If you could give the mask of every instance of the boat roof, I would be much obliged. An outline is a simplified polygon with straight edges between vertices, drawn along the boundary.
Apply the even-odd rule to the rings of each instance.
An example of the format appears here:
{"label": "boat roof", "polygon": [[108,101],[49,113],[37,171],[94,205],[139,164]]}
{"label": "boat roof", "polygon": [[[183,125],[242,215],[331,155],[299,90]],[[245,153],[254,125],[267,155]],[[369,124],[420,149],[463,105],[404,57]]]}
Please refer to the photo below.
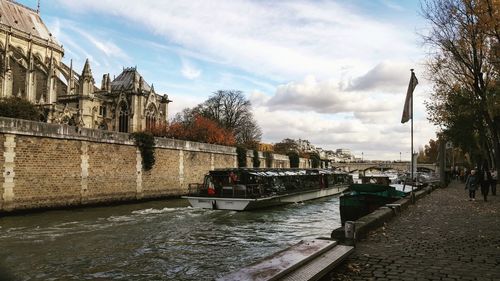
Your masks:
{"label": "boat roof", "polygon": [[212,174],[227,174],[231,172],[240,174],[245,173],[252,175],[263,177],[290,176],[303,175],[309,175],[332,174],[348,174],[341,172],[324,169],[314,169],[292,168],[227,168],[225,169],[216,169],[209,172]]}
{"label": "boat roof", "polygon": [[370,175],[366,176],[362,176],[359,178],[389,178],[389,176],[385,175]]}

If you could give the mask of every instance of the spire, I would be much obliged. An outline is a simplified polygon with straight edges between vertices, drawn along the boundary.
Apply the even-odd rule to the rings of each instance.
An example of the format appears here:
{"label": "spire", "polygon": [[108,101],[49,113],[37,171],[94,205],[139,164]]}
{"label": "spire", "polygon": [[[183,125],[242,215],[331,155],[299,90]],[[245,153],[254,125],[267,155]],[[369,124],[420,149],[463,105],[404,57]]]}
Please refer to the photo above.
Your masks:
{"label": "spire", "polygon": [[79,80],[79,95],[85,96],[92,95],[94,91],[93,92],[94,86],[94,81],[91,70],[89,61],[87,58]]}
{"label": "spire", "polygon": [[36,9],[37,14],[40,14],[40,0],[38,0],[37,7],[37,11]]}
{"label": "spire", "polygon": [[80,76],[85,77],[92,77],[92,72],[90,66],[90,64],[88,59],[87,57],[82,73],[82,75]]}

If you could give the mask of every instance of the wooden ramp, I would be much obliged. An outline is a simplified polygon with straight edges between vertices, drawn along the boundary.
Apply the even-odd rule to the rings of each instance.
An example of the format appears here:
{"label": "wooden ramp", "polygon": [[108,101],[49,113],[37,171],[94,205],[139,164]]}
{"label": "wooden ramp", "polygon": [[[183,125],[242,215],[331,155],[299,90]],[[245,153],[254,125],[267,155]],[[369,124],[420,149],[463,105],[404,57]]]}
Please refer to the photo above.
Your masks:
{"label": "wooden ramp", "polygon": [[297,244],[254,263],[237,271],[216,280],[219,281],[248,280],[257,281],[267,281],[280,280],[299,281],[318,280],[351,253],[354,249],[354,247],[338,245],[336,241],[328,240],[311,240],[309,241],[302,241]]}

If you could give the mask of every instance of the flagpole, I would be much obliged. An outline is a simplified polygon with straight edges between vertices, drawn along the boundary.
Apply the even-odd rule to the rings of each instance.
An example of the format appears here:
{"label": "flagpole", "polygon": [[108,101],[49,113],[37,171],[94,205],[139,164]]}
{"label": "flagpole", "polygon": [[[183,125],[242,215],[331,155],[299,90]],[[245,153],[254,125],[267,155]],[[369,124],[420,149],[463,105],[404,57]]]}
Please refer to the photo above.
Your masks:
{"label": "flagpole", "polygon": [[[411,120],[411,176],[412,184],[411,193],[413,193],[413,187],[415,183],[414,180],[414,161],[413,156],[414,158],[413,149],[413,118],[414,120],[413,111],[413,92],[412,90],[411,97]],[[411,69],[411,81],[413,81],[413,73],[414,69]]]}

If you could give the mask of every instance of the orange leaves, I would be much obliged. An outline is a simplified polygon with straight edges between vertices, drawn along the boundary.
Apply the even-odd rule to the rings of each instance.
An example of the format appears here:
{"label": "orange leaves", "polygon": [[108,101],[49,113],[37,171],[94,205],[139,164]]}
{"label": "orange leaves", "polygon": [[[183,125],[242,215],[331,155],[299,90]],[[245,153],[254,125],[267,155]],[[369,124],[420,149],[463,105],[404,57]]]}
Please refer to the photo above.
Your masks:
{"label": "orange leaves", "polygon": [[192,122],[174,122],[167,126],[167,134],[163,136],[179,139],[208,143],[232,146],[235,145],[235,139],[233,133],[228,130],[221,128],[216,122],[196,114]]}

